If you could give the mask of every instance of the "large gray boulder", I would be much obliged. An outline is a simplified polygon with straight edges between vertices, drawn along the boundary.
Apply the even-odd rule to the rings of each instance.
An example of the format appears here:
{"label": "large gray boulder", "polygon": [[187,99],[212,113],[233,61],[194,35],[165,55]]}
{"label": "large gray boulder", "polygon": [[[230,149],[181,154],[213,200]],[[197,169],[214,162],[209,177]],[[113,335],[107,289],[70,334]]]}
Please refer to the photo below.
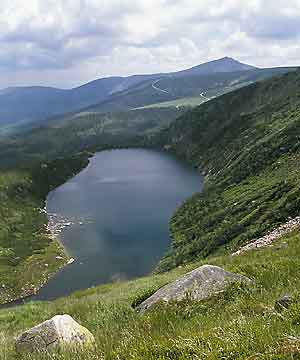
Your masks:
{"label": "large gray boulder", "polygon": [[210,265],[204,265],[186,274],[175,281],[161,288],[137,307],[138,311],[143,313],[157,303],[160,302],[180,301],[185,299],[198,300],[206,299],[223,291],[229,283],[238,282],[250,283],[252,281],[244,276],[225,271],[225,270],[219,267]]}
{"label": "large gray boulder", "polygon": [[56,347],[63,346],[81,346],[81,347],[92,344],[94,341],[93,335],[84,327],[80,325],[69,315],[58,315],[26,331],[16,339],[16,349],[18,353],[29,352],[39,352],[47,350],[51,350]]}

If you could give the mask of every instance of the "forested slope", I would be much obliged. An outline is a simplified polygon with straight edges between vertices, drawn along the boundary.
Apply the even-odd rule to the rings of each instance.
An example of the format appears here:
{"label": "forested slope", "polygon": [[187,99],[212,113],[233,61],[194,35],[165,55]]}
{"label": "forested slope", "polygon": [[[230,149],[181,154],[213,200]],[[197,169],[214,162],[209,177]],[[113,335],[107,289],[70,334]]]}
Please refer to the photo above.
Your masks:
{"label": "forested slope", "polygon": [[173,238],[173,247],[160,265],[160,269],[164,270],[195,259],[199,257],[204,257],[220,249],[233,249],[246,242],[263,234],[289,218],[299,214],[300,206],[300,183],[299,179],[300,161],[300,70],[288,74],[246,87],[211,101],[185,114],[163,131],[154,141],[155,145],[164,146],[187,160],[206,173],[206,187],[203,193],[195,196],[178,209],[171,222],[171,230]]}

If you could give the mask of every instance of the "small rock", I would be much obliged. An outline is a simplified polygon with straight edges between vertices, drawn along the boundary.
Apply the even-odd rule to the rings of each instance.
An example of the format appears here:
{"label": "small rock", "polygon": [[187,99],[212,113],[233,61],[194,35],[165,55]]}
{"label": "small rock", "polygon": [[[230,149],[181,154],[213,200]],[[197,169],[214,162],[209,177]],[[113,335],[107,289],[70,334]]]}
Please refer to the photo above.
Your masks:
{"label": "small rock", "polygon": [[277,310],[281,310],[285,308],[285,309],[289,308],[292,304],[293,303],[293,299],[291,295],[287,294],[282,296],[278,299],[277,300],[275,304],[275,309]]}
{"label": "small rock", "polygon": [[80,325],[69,315],[58,315],[26,331],[16,339],[16,349],[18,353],[31,352],[38,352],[52,350],[60,346],[84,346],[91,345],[94,341],[94,337],[87,329]]}
{"label": "small rock", "polygon": [[167,302],[172,301],[180,301],[186,298],[193,300],[204,300],[225,290],[226,286],[230,283],[235,282],[251,283],[251,280],[244,276],[228,272],[219,267],[210,265],[204,265],[193,271],[186,274],[175,281],[161,288],[150,297],[138,306],[137,310],[142,313],[150,308],[157,303],[161,301]]}

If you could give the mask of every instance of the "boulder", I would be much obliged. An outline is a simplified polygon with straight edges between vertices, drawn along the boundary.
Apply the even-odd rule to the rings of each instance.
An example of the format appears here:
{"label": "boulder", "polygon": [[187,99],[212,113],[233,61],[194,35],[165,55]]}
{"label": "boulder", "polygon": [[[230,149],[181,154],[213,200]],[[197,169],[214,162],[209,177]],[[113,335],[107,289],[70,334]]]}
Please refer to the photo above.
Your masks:
{"label": "boulder", "polygon": [[244,276],[225,271],[225,270],[219,267],[210,265],[204,265],[186,274],[175,281],[161,288],[150,297],[138,306],[137,310],[142,313],[149,309],[154,305],[159,302],[181,301],[186,299],[195,300],[201,300],[206,299],[223,291],[229,283],[238,282],[250,283],[252,281]]}
{"label": "boulder", "polygon": [[39,352],[52,349],[61,346],[81,346],[81,347],[92,344],[94,341],[93,335],[84,327],[80,325],[69,315],[58,315],[26,331],[16,339],[16,349],[18,353],[31,352]]}

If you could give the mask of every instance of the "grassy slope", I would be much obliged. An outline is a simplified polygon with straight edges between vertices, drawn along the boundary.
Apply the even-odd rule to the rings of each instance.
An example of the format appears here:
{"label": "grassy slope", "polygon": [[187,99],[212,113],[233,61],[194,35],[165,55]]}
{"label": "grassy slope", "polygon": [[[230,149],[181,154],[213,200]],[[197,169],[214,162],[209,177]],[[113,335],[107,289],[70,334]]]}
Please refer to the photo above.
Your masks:
{"label": "grassy slope", "polygon": [[217,250],[232,249],[256,237],[260,236],[292,216],[299,215],[300,203],[299,163],[300,155],[300,71],[244,88],[211,101],[181,117],[162,134],[159,140],[172,151],[191,162],[195,166],[204,169],[207,175],[206,189],[203,193],[195,196],[184,204],[175,214],[171,223],[171,230],[173,238],[173,246],[169,253],[160,264],[160,270],[165,270],[186,262],[192,261],[199,257],[204,257]]}
{"label": "grassy slope", "polygon": [[[47,215],[39,210],[44,207],[44,201],[48,192],[87,165],[87,156],[83,154],[77,157],[50,162],[45,162],[28,170],[2,171],[0,175],[0,288],[0,304],[14,299],[32,294],[56,271],[66,262],[66,256],[58,242],[52,239],[46,231]],[[62,256],[65,260],[57,260],[55,256]]]}
{"label": "grassy slope", "polygon": [[[138,302],[158,288],[182,274],[202,264],[202,261],[161,275],[150,276],[133,281],[102,286],[74,294],[70,297],[49,303],[36,303],[0,311],[0,360],[17,358],[14,349],[14,337],[24,330],[57,314],[67,313],[92,331],[96,338],[96,347],[82,354],[66,352],[54,355],[29,355],[26,359],[93,359],[146,360],[181,359],[295,359],[300,350],[300,341],[289,340],[288,336],[298,336],[300,329],[300,304],[299,300],[300,282],[299,276],[300,236],[299,231],[279,240],[274,247],[247,253],[239,257],[221,256],[207,259],[207,263],[223,266],[229,270],[238,272],[256,280],[250,288],[232,287],[223,294],[208,301],[173,304],[168,307],[158,306],[149,313],[142,316],[136,313],[131,305]],[[289,293],[295,296],[295,302],[290,309],[278,313],[273,307],[275,301],[281,294]]]}

